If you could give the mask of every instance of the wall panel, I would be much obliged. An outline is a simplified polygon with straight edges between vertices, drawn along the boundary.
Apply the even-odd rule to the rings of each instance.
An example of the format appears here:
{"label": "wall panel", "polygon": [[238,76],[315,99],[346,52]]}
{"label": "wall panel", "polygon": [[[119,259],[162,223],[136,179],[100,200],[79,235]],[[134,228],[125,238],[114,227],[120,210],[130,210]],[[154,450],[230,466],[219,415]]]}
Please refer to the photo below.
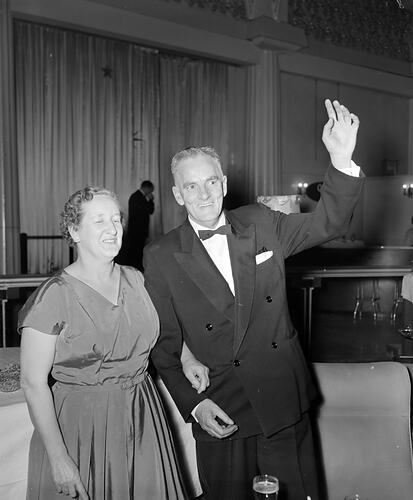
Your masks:
{"label": "wall panel", "polygon": [[314,177],[318,179],[322,169],[317,167],[315,138],[316,130],[315,96],[316,90],[316,84],[314,78],[281,73],[281,126],[280,131],[281,143],[282,187],[284,192],[278,194],[288,194],[294,192],[297,181]]}
{"label": "wall panel", "polygon": [[[328,163],[328,155],[321,140],[322,130],[326,120],[324,98],[337,98],[360,117],[361,124],[354,159],[358,163],[369,178],[362,199],[356,209],[348,235],[363,240],[368,244],[393,245],[402,245],[403,235],[413,215],[413,200],[404,198],[401,194],[401,179],[413,171],[409,164],[410,100],[408,96],[395,94],[390,87],[388,92],[327,79],[318,79],[314,75],[299,74],[295,72],[281,71],[281,150],[282,194],[292,193],[296,191],[297,182],[301,181],[310,183],[321,180]],[[398,162],[393,175],[387,175],[386,160]]]}
{"label": "wall panel", "polygon": [[398,174],[408,173],[408,134],[409,112],[409,99],[395,94],[379,92],[375,90],[346,85],[340,85],[340,97],[345,104],[359,116],[361,122],[355,158],[362,166],[367,176],[379,176],[385,174],[384,163],[386,159],[398,161]]}

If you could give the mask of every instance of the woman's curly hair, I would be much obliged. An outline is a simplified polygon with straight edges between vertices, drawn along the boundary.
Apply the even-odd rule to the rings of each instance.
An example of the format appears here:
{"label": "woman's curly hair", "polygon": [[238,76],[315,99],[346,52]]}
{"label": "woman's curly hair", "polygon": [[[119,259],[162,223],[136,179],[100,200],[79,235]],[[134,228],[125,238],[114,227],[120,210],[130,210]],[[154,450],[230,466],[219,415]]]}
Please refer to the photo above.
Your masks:
{"label": "woman's curly hair", "polygon": [[95,196],[108,196],[114,200],[120,209],[122,226],[124,223],[124,215],[119,202],[118,198],[115,193],[105,188],[94,186],[86,186],[86,187],[73,193],[66,202],[63,210],[60,214],[60,229],[63,236],[70,246],[74,247],[76,245],[71,236],[69,229],[78,229],[83,215],[83,204],[94,199]]}

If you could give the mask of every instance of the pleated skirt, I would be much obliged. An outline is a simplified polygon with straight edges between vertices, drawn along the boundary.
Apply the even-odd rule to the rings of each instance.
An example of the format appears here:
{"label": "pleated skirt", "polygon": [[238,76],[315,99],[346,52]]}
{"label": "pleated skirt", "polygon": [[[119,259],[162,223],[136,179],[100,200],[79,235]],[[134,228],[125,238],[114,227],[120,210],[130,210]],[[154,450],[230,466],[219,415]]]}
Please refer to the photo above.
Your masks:
{"label": "pleated skirt", "polygon": [[[70,388],[57,384],[53,391],[56,413],[63,437],[69,454],[78,467],[82,481],[91,500],[183,500],[187,499],[176,458],[176,454],[162,404],[153,381],[148,374],[138,383],[128,383],[99,386]],[[35,429],[30,446],[27,500],[62,500],[68,497],[57,492],[51,474],[49,461],[43,443]]]}

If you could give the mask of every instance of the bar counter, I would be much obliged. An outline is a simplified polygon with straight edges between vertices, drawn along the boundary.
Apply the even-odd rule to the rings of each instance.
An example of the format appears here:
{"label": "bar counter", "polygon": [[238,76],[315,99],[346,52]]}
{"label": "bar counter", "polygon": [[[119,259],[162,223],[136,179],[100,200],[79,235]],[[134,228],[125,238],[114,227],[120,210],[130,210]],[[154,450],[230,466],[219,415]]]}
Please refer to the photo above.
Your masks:
{"label": "bar counter", "polygon": [[[313,307],[313,291],[322,287],[333,290],[331,294],[321,293],[328,307],[342,305],[346,310],[350,307],[355,307],[357,293],[350,290],[351,286],[355,289],[360,286],[367,288],[367,284],[375,282],[376,286],[381,287],[384,295],[394,294],[395,296],[400,294],[400,286],[403,276],[411,272],[413,268],[413,247],[395,246],[365,246],[337,240],[322,246],[309,249],[291,257],[286,260],[287,285],[291,289],[301,288],[303,292],[302,299],[302,317],[303,342],[308,350],[311,342]],[[326,286],[326,280],[344,280],[340,284],[333,286],[333,281]],[[391,305],[390,307],[389,318],[391,313]]]}

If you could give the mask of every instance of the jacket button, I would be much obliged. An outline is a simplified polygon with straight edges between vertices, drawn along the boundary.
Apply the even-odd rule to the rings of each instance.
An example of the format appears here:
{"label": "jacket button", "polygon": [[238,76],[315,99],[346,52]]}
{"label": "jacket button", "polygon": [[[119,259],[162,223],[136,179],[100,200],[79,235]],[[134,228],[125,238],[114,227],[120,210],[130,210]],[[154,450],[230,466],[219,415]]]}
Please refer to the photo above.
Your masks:
{"label": "jacket button", "polygon": [[213,325],[210,323],[209,323],[205,325],[205,327],[207,331],[211,331],[213,329]]}
{"label": "jacket button", "polygon": [[273,299],[272,298],[271,296],[267,296],[265,300],[269,303],[271,303]]}
{"label": "jacket button", "polygon": [[272,342],[271,346],[273,347],[271,348],[277,349],[278,348],[278,344],[276,342]]}
{"label": "jacket button", "polygon": [[236,359],[236,360],[233,361],[233,365],[236,367],[239,367],[240,365],[240,361]]}

